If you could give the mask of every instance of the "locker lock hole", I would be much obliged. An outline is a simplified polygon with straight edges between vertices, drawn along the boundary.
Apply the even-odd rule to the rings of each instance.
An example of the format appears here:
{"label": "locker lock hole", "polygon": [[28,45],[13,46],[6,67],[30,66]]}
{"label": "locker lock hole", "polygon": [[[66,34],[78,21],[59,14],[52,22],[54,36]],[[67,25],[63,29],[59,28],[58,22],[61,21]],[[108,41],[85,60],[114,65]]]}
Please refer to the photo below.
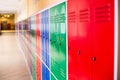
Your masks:
{"label": "locker lock hole", "polygon": [[61,46],[61,43],[58,44]]}
{"label": "locker lock hole", "polygon": [[56,41],[53,42],[56,43]]}
{"label": "locker lock hole", "polygon": [[80,51],[78,51],[78,54],[80,54]]}
{"label": "locker lock hole", "polygon": [[96,57],[93,57],[93,61],[96,61]]}

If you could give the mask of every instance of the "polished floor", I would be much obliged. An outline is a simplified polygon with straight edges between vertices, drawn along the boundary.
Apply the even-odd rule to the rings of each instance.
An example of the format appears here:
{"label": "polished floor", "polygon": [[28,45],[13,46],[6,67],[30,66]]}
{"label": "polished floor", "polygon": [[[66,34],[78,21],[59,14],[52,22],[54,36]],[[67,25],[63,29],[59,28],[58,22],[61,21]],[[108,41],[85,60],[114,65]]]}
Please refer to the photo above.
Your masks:
{"label": "polished floor", "polygon": [[24,58],[19,49],[17,45],[17,43],[14,31],[3,31],[1,35],[0,36],[0,80],[31,80],[31,78],[25,62]]}

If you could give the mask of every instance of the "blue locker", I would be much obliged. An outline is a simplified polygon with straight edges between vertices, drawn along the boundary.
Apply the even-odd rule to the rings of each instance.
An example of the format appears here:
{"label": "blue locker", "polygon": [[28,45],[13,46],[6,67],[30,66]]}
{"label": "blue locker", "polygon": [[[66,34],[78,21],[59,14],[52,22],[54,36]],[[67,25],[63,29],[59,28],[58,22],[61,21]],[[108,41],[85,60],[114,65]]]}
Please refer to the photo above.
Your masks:
{"label": "blue locker", "polygon": [[43,59],[42,65],[42,80],[46,79],[45,78],[45,72],[46,74],[45,70],[46,72],[45,67],[45,65],[44,66],[43,61],[45,63],[45,59],[44,55],[45,57],[44,50],[44,13],[41,13],[41,40],[42,44],[41,42],[42,46],[41,47],[42,51],[41,49],[42,53],[42,61]]}
{"label": "blue locker", "polygon": [[47,9],[46,11],[42,12],[41,15],[41,28],[42,38],[41,36],[42,42],[42,58],[43,62],[47,65],[47,67],[42,63],[42,80],[49,80],[50,78],[50,74],[48,69],[47,68],[48,67],[49,69],[49,20],[48,16],[49,18],[49,13]]}
{"label": "blue locker", "polygon": [[[45,34],[46,38],[45,36],[45,41],[46,45],[45,43],[46,47],[46,51],[45,49],[46,53],[46,64],[48,67],[49,69],[50,65],[49,62],[50,64],[49,55],[49,11],[47,9],[45,12]],[[50,78],[50,74],[48,69],[46,67],[46,76],[47,80],[51,79]]]}

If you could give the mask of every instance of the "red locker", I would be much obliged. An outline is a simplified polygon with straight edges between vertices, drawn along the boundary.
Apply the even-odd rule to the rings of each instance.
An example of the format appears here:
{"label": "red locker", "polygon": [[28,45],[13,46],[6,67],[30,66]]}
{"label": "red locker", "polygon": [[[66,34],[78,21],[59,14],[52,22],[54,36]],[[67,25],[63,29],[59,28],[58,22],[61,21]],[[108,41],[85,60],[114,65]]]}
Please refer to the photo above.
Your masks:
{"label": "red locker", "polygon": [[38,57],[38,56],[40,57],[41,56],[40,51],[40,14],[37,14],[36,17],[36,51],[37,55],[39,55],[37,56],[36,57],[36,78],[37,80],[41,80],[41,72],[40,74],[41,70],[41,63],[39,58]]}
{"label": "red locker", "polygon": [[68,79],[71,80],[113,80],[114,74],[114,0],[68,0]]}
{"label": "red locker", "polygon": [[78,42],[77,40],[78,45],[77,52],[79,52],[78,59],[79,59],[78,64],[79,68],[78,72],[79,70],[79,76],[78,80],[92,80],[92,59],[91,61],[92,55],[92,32],[93,26],[91,24],[91,18],[92,14],[90,13],[91,11],[91,3],[90,1],[92,0],[78,0],[78,24],[77,28],[78,32],[77,30],[78,34],[77,32],[78,36]]}
{"label": "red locker", "polygon": [[68,3],[67,7],[68,5],[68,27],[69,25],[68,30],[68,57],[69,55],[68,60],[68,76],[69,80],[78,80],[78,73],[79,75],[78,68],[79,70],[78,61],[78,55],[80,54],[77,54],[77,44],[78,46],[77,41],[78,40],[77,33],[77,5],[76,5],[78,0],[69,0]]}
{"label": "red locker", "polygon": [[90,0],[80,0],[82,1],[76,0],[69,0],[68,3],[68,50],[69,48],[68,55],[69,55],[68,58],[69,59],[68,62],[69,62],[68,67],[69,80],[91,80],[92,78],[92,65],[91,56],[92,58],[91,49],[92,44],[91,41],[91,37],[92,39],[91,32],[92,27],[91,29],[90,27]]}
{"label": "red locker", "polygon": [[113,79],[114,75],[114,0],[94,0],[93,5],[94,9],[93,7],[93,14],[94,16],[93,21],[94,19],[93,24],[93,28],[94,26],[93,31],[93,80],[115,80]]}

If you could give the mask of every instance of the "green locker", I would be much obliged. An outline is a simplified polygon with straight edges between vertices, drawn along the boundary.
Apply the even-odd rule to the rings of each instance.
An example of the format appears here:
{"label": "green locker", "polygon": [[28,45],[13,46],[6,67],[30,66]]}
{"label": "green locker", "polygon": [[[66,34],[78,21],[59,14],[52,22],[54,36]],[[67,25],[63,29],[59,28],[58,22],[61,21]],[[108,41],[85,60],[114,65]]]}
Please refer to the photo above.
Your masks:
{"label": "green locker", "polygon": [[36,80],[36,52],[35,54],[36,50],[35,51],[36,44],[36,38],[35,34],[36,26],[36,20],[35,22],[36,18],[34,15],[32,18],[31,16],[31,48],[32,62],[32,74],[33,80]]}
{"label": "green locker", "polygon": [[59,30],[58,28],[59,32],[59,53],[60,67],[60,71],[62,72],[60,72],[63,79],[65,80],[66,78],[66,7],[65,3],[62,3],[60,7],[59,5],[58,13],[59,11],[59,22],[58,20],[59,26]]}
{"label": "green locker", "polygon": [[33,54],[32,57],[32,74],[33,80],[36,80],[36,63],[34,62],[36,62],[34,53],[31,54]]}
{"label": "green locker", "polygon": [[[50,14],[50,62],[51,60],[50,65],[51,70],[55,76],[54,72],[57,70],[55,66],[54,67],[55,63],[55,60],[57,56],[57,54],[55,49],[55,45],[56,41],[55,43],[56,39],[56,35],[55,32],[56,34],[55,27],[56,29],[55,18],[55,14],[56,16],[55,11],[56,10],[54,6],[52,9],[51,7]],[[50,77],[51,75],[51,80],[57,80],[55,78],[51,73]]]}
{"label": "green locker", "polygon": [[50,9],[50,24],[51,22],[50,27],[50,38],[51,42],[50,47],[51,58],[50,62],[51,60],[51,65],[50,67],[52,72],[55,76],[55,77],[53,77],[52,73],[51,76],[51,80],[55,80],[55,78],[56,77],[57,79],[60,80],[66,80],[66,3],[64,2]]}

